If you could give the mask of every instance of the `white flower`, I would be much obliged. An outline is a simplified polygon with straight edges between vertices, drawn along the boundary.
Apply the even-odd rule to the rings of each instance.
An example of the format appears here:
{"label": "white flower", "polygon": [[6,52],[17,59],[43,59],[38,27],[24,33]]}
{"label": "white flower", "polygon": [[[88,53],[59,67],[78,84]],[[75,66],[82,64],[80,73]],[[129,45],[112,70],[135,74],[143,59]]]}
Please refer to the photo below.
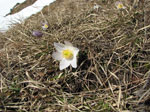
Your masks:
{"label": "white flower", "polygon": [[123,4],[122,2],[118,1],[116,2],[115,3],[115,7],[116,5],[117,9],[121,10],[119,9],[125,9],[126,8]]}
{"label": "white flower", "polygon": [[93,9],[99,9],[101,6],[97,4],[94,4]]}
{"label": "white flower", "polygon": [[77,66],[77,55],[79,51],[79,49],[75,47],[73,47],[73,46],[70,42],[66,41],[65,42],[64,41],[65,45],[60,43],[54,43],[55,49],[56,47],[57,52],[54,52],[52,55],[53,58],[60,61],[59,69],[62,70],[66,68],[70,65],[74,68],[78,67]]}
{"label": "white flower", "polygon": [[47,22],[45,22],[44,24],[43,22],[42,28],[43,30],[47,30],[49,27]]}

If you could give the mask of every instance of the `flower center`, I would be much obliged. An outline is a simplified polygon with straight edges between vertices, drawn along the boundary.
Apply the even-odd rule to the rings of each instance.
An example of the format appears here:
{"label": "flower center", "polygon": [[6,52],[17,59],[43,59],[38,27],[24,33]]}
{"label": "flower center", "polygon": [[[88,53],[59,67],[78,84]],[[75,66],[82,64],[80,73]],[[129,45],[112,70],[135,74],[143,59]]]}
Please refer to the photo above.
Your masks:
{"label": "flower center", "polygon": [[71,50],[67,49],[63,51],[62,54],[65,59],[70,59],[70,61],[73,57],[73,52]]}
{"label": "flower center", "polygon": [[46,24],[43,26],[46,28],[48,28],[48,25]]}
{"label": "flower center", "polygon": [[118,4],[118,8],[120,9],[124,7],[123,6],[122,4]]}

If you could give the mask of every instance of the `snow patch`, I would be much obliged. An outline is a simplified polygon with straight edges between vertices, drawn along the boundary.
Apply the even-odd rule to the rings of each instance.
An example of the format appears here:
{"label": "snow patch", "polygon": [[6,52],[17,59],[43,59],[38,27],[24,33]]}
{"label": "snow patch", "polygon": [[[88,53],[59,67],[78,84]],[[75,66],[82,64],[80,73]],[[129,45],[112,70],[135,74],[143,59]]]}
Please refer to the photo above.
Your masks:
{"label": "snow patch", "polygon": [[[22,2],[26,0],[6,0],[5,1],[1,2],[3,1],[0,1],[0,6],[1,4],[0,11],[0,32],[4,32],[8,30],[12,23],[20,23],[20,22],[34,14],[35,14],[41,10],[47,5],[48,5],[53,2],[56,0],[37,0],[33,5],[29,6],[28,7],[24,9],[19,12],[12,15],[7,15],[9,16],[4,17],[8,12],[9,14],[10,9],[17,3],[21,3],[21,1],[23,1]],[[13,2],[14,1],[16,2]]]}

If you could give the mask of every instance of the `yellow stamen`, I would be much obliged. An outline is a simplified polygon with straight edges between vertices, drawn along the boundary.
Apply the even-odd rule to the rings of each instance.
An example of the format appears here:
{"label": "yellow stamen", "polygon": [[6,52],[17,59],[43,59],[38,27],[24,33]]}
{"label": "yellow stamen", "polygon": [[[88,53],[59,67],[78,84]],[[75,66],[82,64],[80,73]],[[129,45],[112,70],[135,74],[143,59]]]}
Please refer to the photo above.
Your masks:
{"label": "yellow stamen", "polygon": [[123,4],[118,4],[118,8],[121,9],[123,8]]}
{"label": "yellow stamen", "polygon": [[46,28],[48,28],[48,25],[46,24],[43,26]]}
{"label": "yellow stamen", "polygon": [[73,52],[71,50],[67,49],[63,51],[62,54],[65,59],[72,59],[73,57]]}

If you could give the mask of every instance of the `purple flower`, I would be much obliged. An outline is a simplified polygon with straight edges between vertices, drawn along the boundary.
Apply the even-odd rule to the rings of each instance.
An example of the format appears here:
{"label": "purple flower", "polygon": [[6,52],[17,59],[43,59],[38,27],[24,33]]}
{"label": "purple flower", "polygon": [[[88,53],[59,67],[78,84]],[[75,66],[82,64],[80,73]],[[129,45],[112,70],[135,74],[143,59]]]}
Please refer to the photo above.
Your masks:
{"label": "purple flower", "polygon": [[43,33],[37,30],[36,30],[32,32],[32,35],[36,37],[42,37]]}

